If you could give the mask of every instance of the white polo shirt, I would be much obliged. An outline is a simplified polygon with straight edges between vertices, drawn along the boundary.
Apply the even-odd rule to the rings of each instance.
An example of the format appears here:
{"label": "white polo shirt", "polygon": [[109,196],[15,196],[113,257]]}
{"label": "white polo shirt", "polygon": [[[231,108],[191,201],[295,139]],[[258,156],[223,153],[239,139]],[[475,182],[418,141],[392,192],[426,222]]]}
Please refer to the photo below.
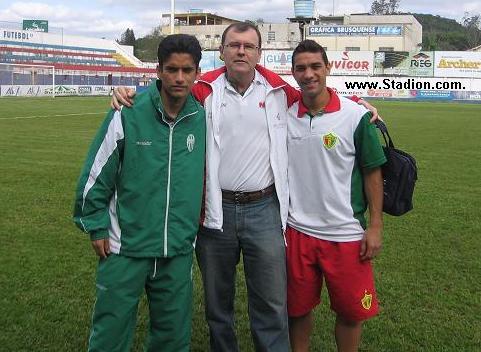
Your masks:
{"label": "white polo shirt", "polygon": [[374,125],[369,123],[370,114],[365,108],[348,99],[339,96],[332,90],[328,88],[330,99],[323,112],[312,117],[308,114],[308,110],[300,101],[288,110],[288,176],[290,203],[289,208],[288,225],[301,232],[321,239],[339,242],[356,241],[362,239],[366,222],[364,214],[368,205],[364,195],[363,170],[380,167],[386,160]]}
{"label": "white polo shirt", "polygon": [[221,189],[233,191],[257,191],[265,188],[274,183],[274,177],[270,162],[270,143],[265,106],[267,83],[262,75],[255,71],[255,78],[243,96],[232,87],[224,75],[224,93],[220,113],[220,135],[221,135],[219,177]]}

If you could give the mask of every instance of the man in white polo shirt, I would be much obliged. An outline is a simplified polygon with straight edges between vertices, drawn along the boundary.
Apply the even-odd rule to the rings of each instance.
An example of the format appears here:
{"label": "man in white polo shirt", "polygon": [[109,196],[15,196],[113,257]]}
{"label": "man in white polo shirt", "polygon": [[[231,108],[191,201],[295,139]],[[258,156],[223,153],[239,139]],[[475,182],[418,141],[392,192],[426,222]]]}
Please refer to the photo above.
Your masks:
{"label": "man in white polo shirt", "polygon": [[[312,309],[320,303],[320,295],[323,278],[328,289],[331,305],[337,316],[335,334],[338,351],[357,351],[361,334],[361,322],[377,314],[378,308],[370,260],[379,252],[381,245],[383,182],[380,167],[386,160],[376,132],[375,126],[369,123],[371,115],[369,111],[348,99],[337,96],[336,92],[326,86],[326,78],[331,68],[324,49],[314,41],[306,40],[299,44],[292,55],[292,73],[301,89],[302,99],[294,104],[288,111],[288,177],[290,201],[287,232],[288,304],[291,345],[294,352],[309,351],[309,338],[313,328]],[[363,213],[369,208],[370,219],[368,227]]]}
{"label": "man in white polo shirt", "polygon": [[206,316],[209,327],[211,351],[238,352],[234,321],[234,308],[236,267],[242,252],[247,289],[251,331],[256,351],[288,351],[287,287],[286,282],[285,249],[283,230],[287,216],[288,201],[287,186],[286,113],[290,101],[298,100],[298,94],[276,75],[258,65],[261,54],[261,38],[257,27],[247,23],[238,23],[228,27],[222,37],[221,53],[225,62],[225,67],[203,75],[192,93],[206,107],[207,131],[205,201],[205,215],[196,244],[196,252],[203,279],[206,305]]}

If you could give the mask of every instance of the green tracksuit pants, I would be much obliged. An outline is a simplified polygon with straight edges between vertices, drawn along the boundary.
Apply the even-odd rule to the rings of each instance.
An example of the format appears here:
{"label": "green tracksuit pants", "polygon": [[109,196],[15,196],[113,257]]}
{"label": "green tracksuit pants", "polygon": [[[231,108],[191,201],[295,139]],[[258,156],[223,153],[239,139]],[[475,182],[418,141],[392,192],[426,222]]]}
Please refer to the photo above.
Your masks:
{"label": "green tracksuit pants", "polygon": [[148,300],[150,320],[145,350],[151,352],[184,352],[190,351],[192,311],[192,263],[193,253],[167,258],[136,258],[114,255],[100,261],[98,266],[96,283],[97,291],[89,343],[89,352],[119,352],[130,351],[134,335],[138,304],[145,288]]}

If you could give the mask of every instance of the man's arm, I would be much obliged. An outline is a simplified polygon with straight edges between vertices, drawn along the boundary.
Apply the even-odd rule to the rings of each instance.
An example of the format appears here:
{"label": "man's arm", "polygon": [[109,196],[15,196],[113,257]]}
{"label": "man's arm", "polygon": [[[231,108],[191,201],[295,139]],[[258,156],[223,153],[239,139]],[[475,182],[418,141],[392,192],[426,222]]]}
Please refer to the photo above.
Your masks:
{"label": "man's arm", "polygon": [[136,92],[134,89],[121,86],[114,88],[111,100],[111,108],[115,110],[120,110],[121,106],[125,106],[130,107],[133,105]]}
{"label": "man's arm", "polygon": [[382,237],[383,221],[382,217],[383,197],[383,180],[381,170],[381,168],[377,167],[372,169],[368,169],[364,171],[364,188],[368,202],[370,218],[369,224],[365,232],[362,242],[360,255],[362,261],[372,259],[378,255],[381,249],[382,241]]}
{"label": "man's arm", "polygon": [[383,181],[381,167],[386,161],[386,158],[379,140],[377,129],[374,124],[370,123],[371,113],[369,112],[364,114],[359,122],[354,134],[354,140],[356,151],[356,158],[363,173],[363,185],[367,200],[370,214],[370,221],[363,238],[360,256],[362,261],[371,259],[377,255],[381,248],[381,238],[383,225],[382,220],[383,194]]}
{"label": "man's arm", "polygon": [[370,123],[372,123],[376,121],[376,120],[380,120],[383,121],[381,117],[379,115],[377,109],[365,100],[362,98],[355,95],[350,96],[352,97],[347,97],[351,100],[363,106],[368,110],[371,112],[372,116],[370,120]]}
{"label": "man's arm", "polygon": [[[120,110],[121,106],[131,107],[136,93],[134,89],[121,86],[114,88],[111,100],[111,108],[116,110]],[[372,117],[370,121],[372,123],[378,120],[382,120],[378,113],[377,109],[365,100],[356,96],[352,96],[348,98],[363,106],[367,109],[372,113]],[[296,101],[301,97],[298,91],[287,83],[286,84],[285,90],[287,97],[287,106],[289,107]]]}
{"label": "man's arm", "polygon": [[380,120],[383,121],[381,117],[378,113],[377,109],[365,100],[361,98],[356,102],[361,105],[362,105],[371,112],[372,116],[371,120],[370,118],[370,123],[374,123],[376,120]]}
{"label": "man's arm", "polygon": [[109,237],[108,230],[110,226],[109,204],[115,191],[115,185],[119,168],[123,146],[124,135],[121,117],[121,113],[117,111],[111,111],[108,115],[98,132],[92,143],[79,179],[76,194],[73,218],[76,225],[83,231],[89,234],[94,250],[101,258],[105,258],[109,254],[108,237]]}

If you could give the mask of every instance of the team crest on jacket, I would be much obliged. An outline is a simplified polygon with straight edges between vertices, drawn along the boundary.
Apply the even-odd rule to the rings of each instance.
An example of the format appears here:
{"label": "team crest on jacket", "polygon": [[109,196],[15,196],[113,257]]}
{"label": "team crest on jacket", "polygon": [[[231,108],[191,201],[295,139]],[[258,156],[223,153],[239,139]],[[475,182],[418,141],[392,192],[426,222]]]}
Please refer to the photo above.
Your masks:
{"label": "team crest on jacket", "polygon": [[186,142],[187,148],[189,152],[192,152],[194,148],[195,140],[195,136],[193,134],[189,134],[187,137]]}
{"label": "team crest on jacket", "polygon": [[368,294],[367,291],[368,290],[365,290],[364,296],[361,300],[362,307],[367,310],[368,310],[371,308],[372,300],[372,294]]}
{"label": "team crest on jacket", "polygon": [[337,144],[338,140],[338,136],[334,133],[333,132],[329,132],[329,133],[322,136],[322,140],[323,144],[326,149],[330,149],[334,148]]}

